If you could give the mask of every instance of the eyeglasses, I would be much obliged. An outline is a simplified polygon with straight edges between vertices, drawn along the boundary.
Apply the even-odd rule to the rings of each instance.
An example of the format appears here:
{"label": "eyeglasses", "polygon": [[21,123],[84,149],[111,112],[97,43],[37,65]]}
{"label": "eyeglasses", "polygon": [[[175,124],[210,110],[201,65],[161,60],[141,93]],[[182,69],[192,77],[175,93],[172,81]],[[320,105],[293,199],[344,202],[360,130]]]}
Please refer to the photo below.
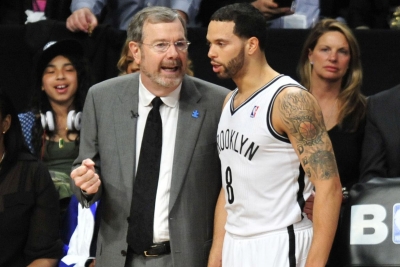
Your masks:
{"label": "eyeglasses", "polygon": [[[162,53],[167,51],[171,45],[171,43],[169,42],[157,42],[153,44],[149,44],[143,43],[142,44],[150,46],[156,52]],[[177,41],[172,43],[178,50],[183,52],[187,51],[188,48],[191,43],[188,41]]]}

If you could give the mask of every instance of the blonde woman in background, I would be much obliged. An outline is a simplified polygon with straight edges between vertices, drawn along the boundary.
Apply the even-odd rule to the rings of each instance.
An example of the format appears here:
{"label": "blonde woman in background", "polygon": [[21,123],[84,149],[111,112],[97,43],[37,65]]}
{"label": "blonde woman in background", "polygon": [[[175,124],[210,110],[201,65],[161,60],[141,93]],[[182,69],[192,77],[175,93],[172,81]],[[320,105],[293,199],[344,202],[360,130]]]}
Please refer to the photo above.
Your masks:
{"label": "blonde woman in background", "polygon": [[124,44],[122,49],[120,58],[117,64],[117,66],[120,72],[119,75],[121,75],[133,73],[139,71],[139,67],[137,63],[135,62],[134,61],[133,56],[130,50],[129,49],[129,42],[127,39]]}

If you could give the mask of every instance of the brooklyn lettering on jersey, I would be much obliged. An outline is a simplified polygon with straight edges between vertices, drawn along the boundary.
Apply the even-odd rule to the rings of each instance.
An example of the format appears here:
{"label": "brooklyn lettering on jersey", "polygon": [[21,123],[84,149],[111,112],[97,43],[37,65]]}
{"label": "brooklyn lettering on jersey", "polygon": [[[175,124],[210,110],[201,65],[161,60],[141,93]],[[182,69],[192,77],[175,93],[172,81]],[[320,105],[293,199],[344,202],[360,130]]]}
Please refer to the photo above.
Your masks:
{"label": "brooklyn lettering on jersey", "polygon": [[228,129],[224,130],[217,134],[217,145],[219,153],[224,150],[227,149],[234,151],[239,154],[245,156],[243,157],[248,157],[249,161],[251,161],[260,146],[256,146],[254,142],[250,142],[248,138],[236,131]]}

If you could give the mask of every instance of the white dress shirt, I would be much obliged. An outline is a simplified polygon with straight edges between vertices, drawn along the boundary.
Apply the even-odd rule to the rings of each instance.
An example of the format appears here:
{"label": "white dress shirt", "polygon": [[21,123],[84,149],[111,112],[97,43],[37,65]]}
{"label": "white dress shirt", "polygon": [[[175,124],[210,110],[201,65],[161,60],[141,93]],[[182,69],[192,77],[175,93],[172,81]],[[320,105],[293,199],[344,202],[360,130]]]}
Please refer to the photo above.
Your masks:
{"label": "white dress shirt", "polygon": [[[160,97],[164,104],[160,106],[160,113],[162,121],[162,147],[160,171],[156,199],[154,217],[154,229],[153,242],[169,241],[169,230],[168,221],[169,207],[170,191],[174,153],[176,134],[179,110],[179,99],[181,88],[180,84],[171,94],[165,97]],[[151,102],[155,96],[145,88],[140,78],[139,85],[139,97],[137,129],[136,152],[136,173],[138,164],[143,134],[148,114],[152,108]]]}

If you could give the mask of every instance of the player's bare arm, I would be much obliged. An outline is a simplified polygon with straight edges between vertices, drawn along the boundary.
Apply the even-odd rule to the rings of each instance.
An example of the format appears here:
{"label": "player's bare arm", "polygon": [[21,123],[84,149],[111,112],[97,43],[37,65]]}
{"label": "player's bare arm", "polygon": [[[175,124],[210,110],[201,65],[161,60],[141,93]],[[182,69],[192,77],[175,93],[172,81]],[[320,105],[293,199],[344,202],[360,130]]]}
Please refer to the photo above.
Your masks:
{"label": "player's bare arm", "polygon": [[334,153],[331,142],[327,133],[324,123],[322,113],[316,100],[311,94],[304,90],[297,88],[285,88],[278,96],[274,104],[273,111],[273,127],[280,133],[287,136],[296,152],[303,167],[310,180],[314,185],[316,190],[314,203],[313,222],[314,236],[307,260],[306,266],[325,266],[331,248],[337,225],[341,200],[341,186]]}
{"label": "player's bare arm", "polygon": [[323,116],[318,104],[312,95],[305,91],[297,88],[288,88],[280,95],[279,102],[279,116],[283,124],[282,129],[294,145],[296,151],[299,156],[305,171],[309,178],[328,179],[338,176],[338,173],[333,149],[324,125]]}
{"label": "player's bare arm", "polygon": [[215,210],[214,225],[214,229],[212,246],[210,251],[208,263],[207,267],[222,267],[222,251],[225,233],[225,226],[227,218],[227,213],[225,209],[225,196],[224,189],[221,189],[220,194],[218,198]]}

